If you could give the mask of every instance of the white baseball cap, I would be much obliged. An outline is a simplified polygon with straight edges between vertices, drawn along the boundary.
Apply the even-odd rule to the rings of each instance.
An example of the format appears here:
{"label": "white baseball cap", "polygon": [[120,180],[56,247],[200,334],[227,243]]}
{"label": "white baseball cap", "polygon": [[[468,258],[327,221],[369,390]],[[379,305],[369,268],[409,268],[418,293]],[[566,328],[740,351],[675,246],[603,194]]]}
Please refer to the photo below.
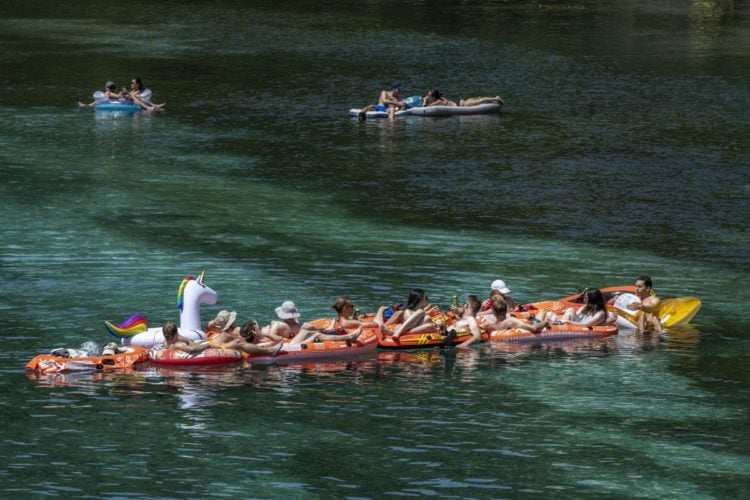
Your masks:
{"label": "white baseball cap", "polygon": [[502,280],[496,280],[492,282],[491,287],[492,290],[495,290],[503,294],[508,294],[511,290],[507,287],[505,282]]}

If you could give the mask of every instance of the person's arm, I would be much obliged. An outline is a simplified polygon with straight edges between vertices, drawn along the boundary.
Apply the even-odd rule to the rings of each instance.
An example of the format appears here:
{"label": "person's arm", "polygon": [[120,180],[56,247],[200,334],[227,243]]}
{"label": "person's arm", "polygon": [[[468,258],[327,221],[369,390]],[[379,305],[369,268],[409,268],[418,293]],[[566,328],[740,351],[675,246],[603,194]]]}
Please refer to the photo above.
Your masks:
{"label": "person's arm", "polygon": [[469,346],[480,341],[481,339],[481,331],[475,318],[469,317],[470,318],[465,318],[467,321],[469,329],[473,336],[469,339],[456,346],[458,348],[464,348]]}
{"label": "person's arm", "polygon": [[563,322],[567,324],[582,326],[598,326],[606,321],[606,311],[598,311],[592,318],[587,321],[583,322],[577,322],[570,320],[564,320]]}
{"label": "person's arm", "polygon": [[203,351],[212,346],[209,342],[198,344],[186,344],[179,342],[172,345],[171,348],[184,352],[191,353],[198,353]]}

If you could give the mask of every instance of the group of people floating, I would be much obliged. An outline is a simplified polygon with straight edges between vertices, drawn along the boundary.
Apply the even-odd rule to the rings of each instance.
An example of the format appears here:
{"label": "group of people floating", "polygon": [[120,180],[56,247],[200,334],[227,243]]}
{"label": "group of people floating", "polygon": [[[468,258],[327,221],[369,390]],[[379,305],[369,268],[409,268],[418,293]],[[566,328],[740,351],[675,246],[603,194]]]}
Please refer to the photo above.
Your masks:
{"label": "group of people floating", "polygon": [[[103,96],[106,101],[117,101],[135,104],[145,110],[152,111],[163,109],[166,103],[156,104],[152,103],[150,99],[150,94],[145,93],[146,89],[140,77],[134,77],[130,83],[130,89],[122,87],[120,91],[116,91],[116,84],[112,81],[105,82]],[[94,107],[99,101],[95,100],[89,104],[78,101],[79,107]]]}
{"label": "group of people floating", "polygon": [[[375,314],[362,315],[347,295],[340,295],[331,306],[336,312],[333,330],[300,321],[301,314],[293,301],[285,301],[274,310],[278,318],[263,327],[253,318],[236,327],[237,312],[222,310],[207,326],[208,342],[196,342],[180,336],[175,322],[167,322],[163,328],[165,347],[189,353],[198,353],[209,348],[235,349],[250,354],[276,354],[285,343],[299,344],[329,340],[343,340],[356,341],[364,328],[379,328],[382,335],[388,335],[395,339],[406,333],[438,332],[445,335],[445,346],[451,345],[458,332],[469,330],[471,337],[455,347],[467,347],[480,341],[482,331],[494,331],[518,328],[536,332],[553,325],[567,324],[588,327],[615,324],[618,315],[607,310],[604,297],[600,289],[585,289],[582,293],[583,305],[577,309],[569,308],[561,315],[545,309],[534,310],[523,320],[513,313],[529,312],[529,307],[517,304],[505,282],[499,279],[492,282],[489,297],[484,302],[476,295],[468,295],[464,303],[459,305],[456,295],[447,315],[431,304],[425,290],[418,288],[412,288],[404,305],[381,306]],[[641,311],[637,326],[638,330],[660,332],[662,327],[655,311],[661,300],[653,293],[651,277],[644,275],[635,280],[635,292],[640,301],[629,304],[627,308],[632,312]]]}
{"label": "group of people floating", "polygon": [[446,106],[454,107],[459,106],[467,107],[490,103],[498,103],[502,104],[503,100],[500,96],[488,97],[475,97],[453,101],[446,98],[437,89],[431,89],[423,96],[415,96],[404,98],[401,97],[402,85],[398,80],[390,83],[386,89],[380,92],[377,104],[370,104],[361,109],[358,115],[359,120],[364,121],[368,111],[376,111],[387,112],[390,120],[394,119],[396,111],[413,107]]}

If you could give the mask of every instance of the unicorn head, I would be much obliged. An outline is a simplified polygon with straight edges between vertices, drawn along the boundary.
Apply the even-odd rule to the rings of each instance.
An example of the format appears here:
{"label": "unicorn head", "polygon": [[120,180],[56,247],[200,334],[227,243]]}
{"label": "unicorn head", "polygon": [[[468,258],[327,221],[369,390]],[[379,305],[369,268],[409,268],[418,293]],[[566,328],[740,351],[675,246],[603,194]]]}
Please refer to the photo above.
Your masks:
{"label": "unicorn head", "polygon": [[203,270],[197,280],[192,277],[188,277],[184,278],[178,290],[177,305],[180,310],[180,328],[188,330],[202,330],[200,315],[200,305],[205,304],[214,305],[217,300],[217,293],[212,289],[204,284],[205,272]]}

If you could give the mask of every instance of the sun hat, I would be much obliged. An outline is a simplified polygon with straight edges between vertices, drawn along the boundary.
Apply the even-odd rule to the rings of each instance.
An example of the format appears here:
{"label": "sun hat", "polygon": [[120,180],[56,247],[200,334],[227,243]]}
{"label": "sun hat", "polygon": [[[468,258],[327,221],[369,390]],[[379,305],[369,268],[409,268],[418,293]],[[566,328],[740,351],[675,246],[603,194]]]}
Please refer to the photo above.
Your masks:
{"label": "sun hat", "polygon": [[494,280],[491,285],[491,289],[499,292],[503,294],[508,294],[511,290],[507,287],[505,282],[502,280]]}
{"label": "sun hat", "polygon": [[236,311],[221,310],[213,321],[214,325],[222,332],[226,331],[231,328],[234,324],[237,315]]}
{"label": "sun hat", "polygon": [[115,87],[115,83],[112,81],[107,81],[105,84],[105,88],[110,89],[108,88]]}
{"label": "sun hat", "polygon": [[300,314],[294,302],[290,301],[284,301],[282,305],[276,308],[275,311],[278,317],[283,320],[300,318]]}

